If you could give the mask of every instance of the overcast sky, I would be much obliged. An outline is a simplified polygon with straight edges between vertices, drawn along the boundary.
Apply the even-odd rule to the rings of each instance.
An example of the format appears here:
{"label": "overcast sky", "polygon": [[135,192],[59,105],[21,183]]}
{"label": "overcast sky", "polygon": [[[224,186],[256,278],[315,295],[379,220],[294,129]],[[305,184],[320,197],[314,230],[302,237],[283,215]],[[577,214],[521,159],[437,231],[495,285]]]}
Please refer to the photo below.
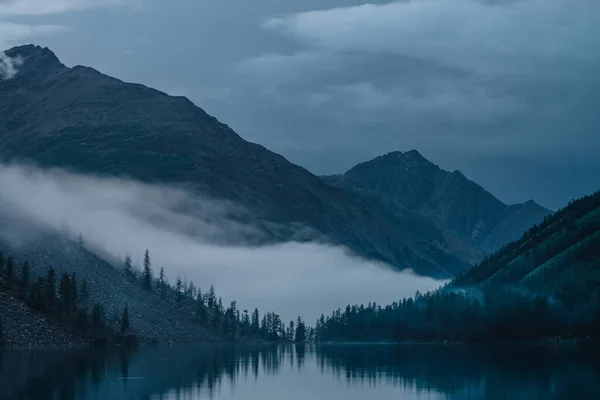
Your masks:
{"label": "overcast sky", "polygon": [[0,0],[0,47],[7,48],[15,44],[34,43],[50,47],[68,65],[84,64],[127,81],[139,82],[173,94],[184,95],[234,129],[245,139],[260,143],[316,173],[342,172],[357,163],[390,151],[416,149],[445,169],[459,169],[506,202],[534,199],[547,207],[558,208],[570,199],[600,189],[600,21],[599,0],[454,0],[372,1],[369,5],[357,0]]}

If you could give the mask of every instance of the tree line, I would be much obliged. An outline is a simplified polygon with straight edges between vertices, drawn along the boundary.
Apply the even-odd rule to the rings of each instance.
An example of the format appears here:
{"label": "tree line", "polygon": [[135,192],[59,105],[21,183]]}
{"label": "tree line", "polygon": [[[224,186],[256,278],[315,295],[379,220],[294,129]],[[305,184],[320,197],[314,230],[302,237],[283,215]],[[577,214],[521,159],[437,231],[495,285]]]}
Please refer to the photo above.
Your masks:
{"label": "tree line", "polygon": [[[90,304],[89,287],[86,279],[78,279],[74,272],[70,274],[66,273],[59,277],[52,266],[48,267],[47,272],[45,276],[32,277],[30,266],[26,259],[19,268],[10,254],[6,257],[0,250],[0,290],[19,299],[32,308],[44,314],[53,322],[73,331],[97,344],[116,343],[134,344],[137,339],[131,332],[128,308],[125,304],[117,327],[111,326],[107,321],[105,309],[101,303]],[[0,319],[0,340],[2,336],[2,323]]]}
{"label": "tree line", "polygon": [[493,342],[546,340],[550,338],[582,338],[589,337],[600,339],[600,301],[594,305],[595,311],[589,318],[576,320],[562,304],[542,295],[535,295],[516,287],[510,288],[484,288],[460,289],[443,288],[434,292],[423,294],[417,292],[413,298],[407,298],[383,307],[375,303],[347,306],[344,311],[337,309],[328,317],[321,315],[316,324],[316,340],[322,342],[334,341],[357,342],[449,341],[464,342]]}
{"label": "tree line", "polygon": [[144,289],[156,296],[162,301],[193,316],[194,321],[201,325],[219,333],[225,338],[231,341],[241,341],[256,340],[274,342],[292,342],[301,343],[307,341],[314,340],[314,329],[306,325],[300,316],[286,324],[276,312],[267,312],[261,315],[257,307],[251,313],[248,309],[240,310],[235,299],[226,307],[212,284],[205,293],[190,280],[177,278],[173,285],[167,280],[164,267],[159,268],[158,277],[154,276],[149,250],[145,249],[141,271],[135,271],[131,256],[127,255],[124,260],[123,267],[124,274],[129,281],[137,283]]}

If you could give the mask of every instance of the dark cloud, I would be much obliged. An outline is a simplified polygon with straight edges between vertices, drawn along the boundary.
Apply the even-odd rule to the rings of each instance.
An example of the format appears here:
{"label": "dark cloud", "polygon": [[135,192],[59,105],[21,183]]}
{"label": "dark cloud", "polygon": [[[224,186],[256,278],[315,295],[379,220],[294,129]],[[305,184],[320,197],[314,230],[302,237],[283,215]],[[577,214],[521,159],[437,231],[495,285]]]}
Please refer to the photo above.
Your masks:
{"label": "dark cloud", "polygon": [[260,0],[252,1],[182,0],[168,5],[160,0],[144,0],[135,12],[113,7],[93,8],[24,22],[67,26],[76,33],[43,40],[68,64],[86,64],[126,80],[144,83],[174,94],[186,95],[250,140],[257,141],[318,173],[340,172],[361,161],[391,150],[416,148],[444,168],[461,170],[507,202],[533,198],[550,207],[559,207],[573,197],[600,188],[600,174],[595,154],[600,152],[600,120],[595,109],[600,99],[600,4],[595,0],[468,0],[457,2],[446,0],[379,1],[341,0]]}

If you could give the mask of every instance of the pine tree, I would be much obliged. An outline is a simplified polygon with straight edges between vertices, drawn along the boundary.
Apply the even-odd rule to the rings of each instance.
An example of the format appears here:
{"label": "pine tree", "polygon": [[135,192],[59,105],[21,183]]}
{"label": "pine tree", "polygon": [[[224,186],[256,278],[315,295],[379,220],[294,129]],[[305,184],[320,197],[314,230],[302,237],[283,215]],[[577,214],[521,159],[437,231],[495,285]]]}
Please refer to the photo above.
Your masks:
{"label": "pine tree", "polygon": [[88,312],[86,308],[83,307],[79,309],[76,320],[75,325],[77,329],[84,332],[87,331],[88,325],[89,324],[88,319]]}
{"label": "pine tree", "polygon": [[62,300],[62,305],[65,310],[71,310],[72,306],[71,296],[72,294],[71,285],[71,281],[68,273],[64,273],[61,279],[59,289],[59,293]]}
{"label": "pine tree", "polygon": [[158,285],[159,285],[160,297],[163,298],[165,297],[166,282],[165,280],[164,267],[161,267],[160,269]]}
{"label": "pine tree", "polygon": [[143,266],[142,279],[143,285],[145,289],[150,290],[151,288],[152,282],[152,278],[151,263],[148,249],[146,249],[143,262]]}
{"label": "pine tree", "polygon": [[207,295],[207,305],[209,309],[213,309],[216,305],[216,297],[215,290],[213,285],[212,284]]}
{"label": "pine tree", "polygon": [[76,273],[74,271],[71,275],[70,282],[70,287],[71,291],[70,295],[71,303],[71,311],[75,312],[77,308],[78,302],[78,289]]}
{"label": "pine tree", "polygon": [[30,272],[29,265],[27,261],[26,260],[23,264],[21,274],[19,289],[21,296],[26,296],[28,292],[30,281]]}
{"label": "pine tree", "polygon": [[84,305],[88,302],[89,298],[89,291],[87,281],[84,277],[81,282],[81,286],[79,296],[79,300],[80,304]]}
{"label": "pine tree", "polygon": [[127,333],[130,327],[129,316],[128,306],[126,305],[121,318],[121,325],[120,330],[121,336],[125,336]]}
{"label": "pine tree", "polygon": [[256,307],[252,314],[251,323],[251,330],[254,335],[258,335],[260,328],[260,319],[259,312],[257,308]]}
{"label": "pine tree", "polygon": [[44,290],[44,309],[48,312],[52,312],[54,309],[54,302],[56,295],[56,273],[54,267],[49,267],[47,275]]}
{"label": "pine tree", "polygon": [[8,259],[7,257],[5,276],[5,280],[7,287],[11,288],[14,282],[14,267],[12,257],[9,253]]}
{"label": "pine tree", "polygon": [[301,318],[302,317],[298,317],[296,325],[295,340],[296,343],[302,343],[306,341],[306,328],[304,323]]}
{"label": "pine tree", "polygon": [[5,266],[3,253],[0,250],[0,277],[3,277],[5,274]]}
{"label": "pine tree", "polygon": [[78,244],[76,245],[83,247],[84,245],[84,241],[81,233],[79,233],[77,239],[76,243]]}
{"label": "pine tree", "polygon": [[44,296],[43,298],[44,279],[39,276],[35,283],[31,285],[29,298],[29,302],[34,309],[43,310],[44,308]]}
{"label": "pine tree", "polygon": [[182,282],[180,278],[177,278],[175,290],[176,292],[176,303],[179,308],[181,305],[182,300],[183,296],[182,289]]}
{"label": "pine tree", "polygon": [[92,328],[95,330],[100,330],[104,329],[104,312],[100,304],[96,303],[93,308],[92,315]]}
{"label": "pine tree", "polygon": [[124,263],[124,270],[126,275],[129,276],[133,275],[132,270],[132,260],[130,255],[126,255]]}
{"label": "pine tree", "polygon": [[291,320],[288,328],[287,337],[288,340],[293,342],[294,341],[295,333],[294,321],[292,320]]}

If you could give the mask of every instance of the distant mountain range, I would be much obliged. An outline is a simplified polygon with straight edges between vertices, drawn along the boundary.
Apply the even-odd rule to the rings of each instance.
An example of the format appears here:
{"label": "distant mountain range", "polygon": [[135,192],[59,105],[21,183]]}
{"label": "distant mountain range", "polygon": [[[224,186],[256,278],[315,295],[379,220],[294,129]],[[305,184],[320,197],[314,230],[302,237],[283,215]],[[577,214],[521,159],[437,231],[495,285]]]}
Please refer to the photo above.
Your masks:
{"label": "distant mountain range", "polygon": [[[78,172],[107,176],[129,177],[145,182],[165,184],[182,184],[194,192],[214,198],[232,201],[245,207],[255,215],[255,220],[245,222],[258,224],[265,233],[266,241],[309,240],[325,237],[332,243],[346,246],[360,256],[383,261],[400,269],[411,268],[419,274],[439,278],[449,278],[460,274],[485,254],[518,237],[532,225],[551,212],[532,201],[522,204],[507,206],[459,172],[445,172],[425,159],[417,151],[391,153],[359,165],[342,175],[318,177],[259,145],[245,141],[231,129],[183,97],[175,97],[141,85],[122,82],[88,67],[65,67],[49,49],[28,45],[6,50],[8,57],[20,57],[23,62],[17,75],[9,80],[0,81],[0,157],[4,162],[32,160],[42,166],[64,167]],[[314,234],[298,236],[298,226],[306,228]]]}
{"label": "distant mountain range", "polygon": [[459,242],[456,252],[461,258],[472,262],[480,259],[483,254],[488,253],[521,236],[526,229],[542,220],[550,211],[531,200],[522,204],[506,205],[479,185],[469,180],[459,171],[449,172],[440,168],[426,159],[416,150],[405,152],[393,152],[360,164],[343,174],[322,177],[325,181],[333,185],[357,190],[374,194],[398,203],[429,218],[443,231],[444,237],[448,242]]}

